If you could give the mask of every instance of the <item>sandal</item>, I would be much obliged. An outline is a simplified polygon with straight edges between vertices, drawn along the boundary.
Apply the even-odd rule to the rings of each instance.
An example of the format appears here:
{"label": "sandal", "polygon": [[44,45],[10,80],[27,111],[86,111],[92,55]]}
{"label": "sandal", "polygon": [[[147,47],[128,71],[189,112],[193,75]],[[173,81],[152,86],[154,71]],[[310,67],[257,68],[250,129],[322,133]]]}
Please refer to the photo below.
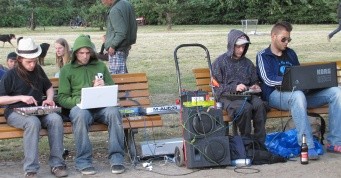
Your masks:
{"label": "sandal", "polygon": [[327,144],[326,149],[328,152],[337,153],[341,153],[341,145],[335,145]]}

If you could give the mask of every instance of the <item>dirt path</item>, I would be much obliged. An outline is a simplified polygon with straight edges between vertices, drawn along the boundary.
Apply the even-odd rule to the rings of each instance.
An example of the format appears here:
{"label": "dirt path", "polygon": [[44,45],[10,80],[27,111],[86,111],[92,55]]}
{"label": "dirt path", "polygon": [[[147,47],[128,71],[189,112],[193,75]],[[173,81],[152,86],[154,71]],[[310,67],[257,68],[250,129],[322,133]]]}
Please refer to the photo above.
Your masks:
{"label": "dirt path", "polygon": [[[131,167],[129,164],[126,165],[127,169],[125,173],[116,176],[112,174],[106,160],[94,160],[94,165],[98,172],[95,176],[82,176],[74,167],[74,162],[71,160],[67,160],[67,164],[69,169],[69,177],[117,177],[128,178],[137,177],[141,178],[160,177],[215,177],[227,176],[230,177],[304,177],[325,177],[332,178],[341,177],[341,170],[339,165],[341,164],[341,154],[326,153],[317,161],[312,161],[307,165],[301,165],[298,159],[294,159],[285,163],[280,163],[269,165],[252,166],[247,169],[239,169],[235,170],[234,167],[204,169],[198,170],[191,170],[184,167],[178,167],[173,163],[157,160],[152,162],[153,170],[149,171],[142,167],[142,164],[138,164],[136,168]],[[0,177],[23,177],[22,164],[19,160],[18,162],[0,162]],[[42,163],[41,168],[38,176],[44,178],[53,177],[49,171],[49,165]],[[236,171],[242,172],[238,174]]]}

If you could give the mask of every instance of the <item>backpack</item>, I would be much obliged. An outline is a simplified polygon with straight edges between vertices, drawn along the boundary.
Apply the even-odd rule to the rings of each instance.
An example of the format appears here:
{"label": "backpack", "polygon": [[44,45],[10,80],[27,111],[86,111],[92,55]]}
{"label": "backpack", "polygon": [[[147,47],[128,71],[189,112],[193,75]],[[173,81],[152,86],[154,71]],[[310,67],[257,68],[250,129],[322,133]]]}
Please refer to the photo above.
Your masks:
{"label": "backpack", "polygon": [[[320,114],[314,113],[307,113],[310,124],[312,129],[312,133],[315,138],[323,145],[325,130],[326,132],[326,124],[324,119]],[[290,130],[295,128],[295,126],[294,122],[292,118],[290,118],[286,123],[283,130],[285,131]]]}
{"label": "backpack", "polygon": [[231,160],[242,159],[246,159],[246,158],[250,159],[253,165],[270,164],[281,162],[285,162],[288,160],[287,159],[281,156],[273,154],[274,153],[269,152],[264,144],[255,139],[243,136],[244,137],[238,135],[234,136],[230,136],[230,152]]}

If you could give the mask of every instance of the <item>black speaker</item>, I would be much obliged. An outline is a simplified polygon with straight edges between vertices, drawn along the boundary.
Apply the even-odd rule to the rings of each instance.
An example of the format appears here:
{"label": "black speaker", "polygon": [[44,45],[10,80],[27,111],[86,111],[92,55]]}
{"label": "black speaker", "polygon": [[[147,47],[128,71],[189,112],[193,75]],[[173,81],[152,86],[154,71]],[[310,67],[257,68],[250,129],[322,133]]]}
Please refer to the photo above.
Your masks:
{"label": "black speaker", "polygon": [[226,166],[230,164],[230,157],[229,142],[228,137],[225,136],[226,130],[223,119],[222,110],[213,108],[203,107],[197,106],[199,107],[183,107],[182,114],[183,132],[184,142],[185,162],[187,168],[214,167],[215,166]]}
{"label": "black speaker", "polygon": [[224,136],[226,132],[225,122],[224,124],[222,110],[218,109],[203,107],[197,106],[199,107],[185,107],[183,108],[182,117],[184,129],[183,135],[185,140],[198,139],[216,136]]}
{"label": "black speaker", "polygon": [[193,168],[212,167],[221,166],[225,166],[230,165],[231,159],[230,161],[230,157],[229,140],[227,136],[212,136],[214,137],[209,137],[201,139],[198,139],[194,141],[190,142],[187,140],[185,140],[185,159],[186,167],[191,169]]}

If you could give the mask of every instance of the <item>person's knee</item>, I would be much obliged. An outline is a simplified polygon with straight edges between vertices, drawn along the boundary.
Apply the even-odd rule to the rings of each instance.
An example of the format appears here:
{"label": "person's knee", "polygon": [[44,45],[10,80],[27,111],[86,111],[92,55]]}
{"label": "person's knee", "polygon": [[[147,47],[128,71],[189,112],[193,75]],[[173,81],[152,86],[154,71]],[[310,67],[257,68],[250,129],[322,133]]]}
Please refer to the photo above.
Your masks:
{"label": "person's knee", "polygon": [[291,104],[301,108],[301,107],[305,108],[306,106],[306,98],[305,94],[301,91],[294,91],[292,94],[291,98],[289,100],[289,104],[291,101]]}
{"label": "person's knee", "polygon": [[91,113],[87,110],[83,109],[79,109],[77,106],[71,109],[69,117],[70,117],[71,122],[85,122],[91,118]]}
{"label": "person's knee", "polygon": [[106,107],[105,115],[106,113],[106,118],[109,119],[109,122],[112,122],[116,124],[120,124],[118,125],[122,124],[122,118],[120,113],[117,107],[108,107],[107,109]]}
{"label": "person's knee", "polygon": [[253,107],[250,103],[246,102],[244,106],[241,106],[243,107],[239,109],[242,109],[244,113],[251,113],[253,109]]}
{"label": "person's knee", "polygon": [[56,126],[63,126],[63,120],[61,116],[56,113],[52,113],[50,114],[46,117],[48,124],[50,124]]}
{"label": "person's knee", "polygon": [[254,103],[253,101],[253,107],[257,110],[266,110],[266,103],[264,102],[260,99],[256,99]]}
{"label": "person's knee", "polygon": [[341,88],[337,87],[334,87],[330,88],[330,89],[333,94],[331,95],[336,99],[334,100],[341,101]]}
{"label": "person's knee", "polygon": [[25,127],[24,125],[25,129],[30,128],[28,129],[33,129],[40,130],[41,128],[41,123],[38,117],[34,116],[29,116],[31,117],[27,118],[27,121]]}

